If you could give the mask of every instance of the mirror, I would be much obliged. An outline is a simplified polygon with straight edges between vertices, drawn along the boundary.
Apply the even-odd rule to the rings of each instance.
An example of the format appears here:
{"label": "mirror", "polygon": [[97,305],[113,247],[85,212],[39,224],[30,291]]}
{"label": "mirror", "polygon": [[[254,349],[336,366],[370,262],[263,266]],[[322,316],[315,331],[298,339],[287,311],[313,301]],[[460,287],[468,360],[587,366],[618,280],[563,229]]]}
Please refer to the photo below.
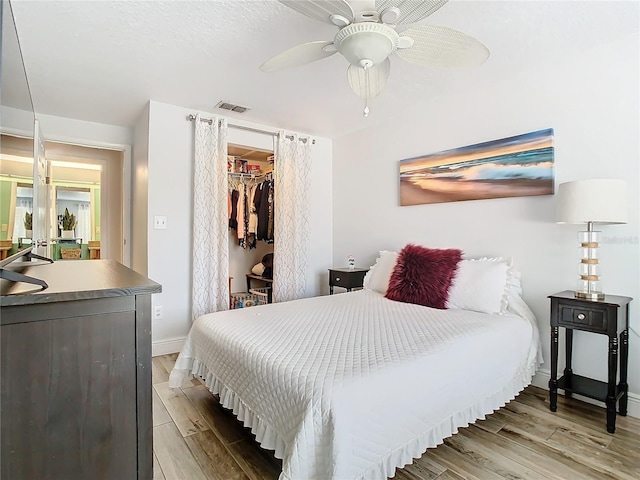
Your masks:
{"label": "mirror", "polygon": [[31,188],[31,200],[33,200],[33,175],[34,135],[35,115],[11,6],[8,1],[3,1],[1,10],[2,32],[0,94],[0,260],[29,245],[24,216],[29,207],[28,192]]}

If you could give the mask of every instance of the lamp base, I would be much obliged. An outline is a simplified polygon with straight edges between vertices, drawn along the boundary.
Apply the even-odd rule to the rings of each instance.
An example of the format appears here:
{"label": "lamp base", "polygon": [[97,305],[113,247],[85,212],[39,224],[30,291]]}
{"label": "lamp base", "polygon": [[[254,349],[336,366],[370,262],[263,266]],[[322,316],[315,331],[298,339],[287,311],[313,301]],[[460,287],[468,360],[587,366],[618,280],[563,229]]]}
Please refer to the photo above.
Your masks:
{"label": "lamp base", "polygon": [[606,295],[602,292],[588,292],[576,291],[575,293],[575,297],[578,298],[594,301],[599,301],[604,300],[605,296]]}

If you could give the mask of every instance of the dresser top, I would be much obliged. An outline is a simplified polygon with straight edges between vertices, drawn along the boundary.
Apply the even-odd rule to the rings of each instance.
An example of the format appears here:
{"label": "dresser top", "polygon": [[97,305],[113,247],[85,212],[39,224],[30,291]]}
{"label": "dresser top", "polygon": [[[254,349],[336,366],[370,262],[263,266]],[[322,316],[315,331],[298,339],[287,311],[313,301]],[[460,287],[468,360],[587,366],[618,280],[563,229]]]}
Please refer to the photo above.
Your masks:
{"label": "dresser top", "polygon": [[58,261],[51,263],[23,266],[17,265],[11,269],[22,274],[44,280],[48,285],[47,289],[41,291],[39,286],[20,282],[13,282],[2,280],[1,286],[0,307],[37,304],[66,301],[160,293],[162,289],[161,285],[113,260],[103,260],[74,260]]}

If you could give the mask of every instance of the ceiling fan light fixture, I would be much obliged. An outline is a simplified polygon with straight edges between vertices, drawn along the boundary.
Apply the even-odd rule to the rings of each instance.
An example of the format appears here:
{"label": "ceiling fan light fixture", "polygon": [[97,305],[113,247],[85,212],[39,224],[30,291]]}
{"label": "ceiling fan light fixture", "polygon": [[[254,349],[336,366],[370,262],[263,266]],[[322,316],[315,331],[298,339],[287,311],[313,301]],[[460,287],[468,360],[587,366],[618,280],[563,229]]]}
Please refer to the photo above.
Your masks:
{"label": "ceiling fan light fixture", "polygon": [[352,24],[340,30],[337,34],[334,40],[334,44],[339,52],[353,65],[359,66],[362,60],[370,60],[374,65],[378,65],[388,58],[389,55],[395,51],[398,45],[399,36],[396,31],[392,28],[383,24],[373,23],[365,22],[367,23],[360,23]]}
{"label": "ceiling fan light fixture", "polygon": [[356,95],[365,100],[371,99],[379,95],[386,85],[390,70],[390,62],[388,59],[378,66],[364,68],[350,65],[347,70],[348,80],[349,84]]}

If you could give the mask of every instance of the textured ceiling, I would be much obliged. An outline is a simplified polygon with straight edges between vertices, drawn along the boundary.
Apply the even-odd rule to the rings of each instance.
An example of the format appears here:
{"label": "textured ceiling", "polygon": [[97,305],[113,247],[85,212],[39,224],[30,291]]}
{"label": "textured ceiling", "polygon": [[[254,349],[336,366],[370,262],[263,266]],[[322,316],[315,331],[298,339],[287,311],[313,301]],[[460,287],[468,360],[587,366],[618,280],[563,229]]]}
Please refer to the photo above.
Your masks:
{"label": "textured ceiling", "polygon": [[253,108],[243,116],[219,110],[227,116],[332,138],[375,124],[385,118],[400,115],[407,109],[426,107],[431,99],[453,88],[467,88],[496,81],[520,69],[543,65],[552,57],[571,56],[625,34],[638,32],[639,5],[634,1],[451,1],[422,23],[443,25],[462,30],[485,43],[492,55],[484,65],[471,69],[435,69],[409,64],[393,55],[389,82],[380,96],[370,102],[371,114],[366,120],[361,114],[363,102],[350,91],[346,76],[347,61],[339,55],[296,68],[269,74],[258,71],[259,64],[277,53],[304,42],[333,39],[336,29],[302,15],[273,0],[248,1],[236,0],[198,1],[52,1],[40,2],[11,0],[35,109],[39,113],[131,127],[149,99],[215,113],[215,105],[221,100]]}

